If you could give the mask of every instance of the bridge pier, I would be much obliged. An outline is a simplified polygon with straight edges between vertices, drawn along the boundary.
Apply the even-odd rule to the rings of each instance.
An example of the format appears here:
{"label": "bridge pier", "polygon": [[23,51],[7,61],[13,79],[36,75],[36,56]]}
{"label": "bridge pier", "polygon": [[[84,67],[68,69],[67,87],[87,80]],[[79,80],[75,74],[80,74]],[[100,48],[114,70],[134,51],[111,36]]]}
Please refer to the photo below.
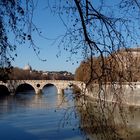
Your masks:
{"label": "bridge pier", "polygon": [[38,88],[35,89],[35,94],[41,94],[42,93],[42,89]]}
{"label": "bridge pier", "polygon": [[57,93],[60,94],[64,94],[64,89],[62,88],[57,88]]}
{"label": "bridge pier", "polygon": [[15,92],[11,92],[10,90],[10,95],[15,95]]}
{"label": "bridge pier", "polygon": [[15,91],[16,92],[14,88],[8,88],[8,89],[10,93],[10,95],[15,95]]}

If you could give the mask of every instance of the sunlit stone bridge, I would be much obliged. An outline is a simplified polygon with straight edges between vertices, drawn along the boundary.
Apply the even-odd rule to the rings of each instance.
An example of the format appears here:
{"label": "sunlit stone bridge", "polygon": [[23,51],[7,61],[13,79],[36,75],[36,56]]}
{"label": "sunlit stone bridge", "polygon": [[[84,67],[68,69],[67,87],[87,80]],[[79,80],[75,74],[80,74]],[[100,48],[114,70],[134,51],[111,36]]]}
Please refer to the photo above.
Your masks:
{"label": "sunlit stone bridge", "polygon": [[85,87],[85,84],[82,82],[78,81],[74,81],[60,80],[9,80],[5,83],[1,81],[0,80],[0,84],[1,86],[5,86],[11,94],[15,94],[17,89],[20,85],[28,85],[32,86],[35,91],[36,94],[40,93],[42,91],[43,87],[45,87],[47,85],[54,85],[57,89],[57,93],[60,94],[58,93],[62,93],[63,90],[69,87],[74,86],[75,86],[81,90]]}
{"label": "sunlit stone bridge", "polygon": [[[93,84],[93,89],[88,89],[83,82],[78,81],[60,80],[9,80],[5,83],[1,81],[0,82],[0,86],[2,86],[7,89],[9,93],[14,94],[12,95],[16,94],[17,89],[22,85],[30,85],[34,90],[36,94],[39,94],[45,86],[49,85],[53,85],[56,87],[57,91],[58,94],[62,94],[64,89],[71,87],[75,87],[80,91],[82,91],[81,94],[85,95],[91,98],[95,98],[98,99],[100,93],[100,98],[108,102],[116,102],[116,98],[118,98],[118,96],[122,99],[123,103],[126,104],[136,105],[140,106],[140,82],[131,82],[131,86],[130,83],[123,83],[122,86],[121,91],[119,86],[119,84],[114,85],[112,89],[112,85],[109,84],[105,85],[103,89],[99,89],[99,85],[97,84]],[[103,96],[102,98],[102,91],[105,90],[106,88],[107,93],[105,97]],[[115,96],[116,94],[117,96]]]}

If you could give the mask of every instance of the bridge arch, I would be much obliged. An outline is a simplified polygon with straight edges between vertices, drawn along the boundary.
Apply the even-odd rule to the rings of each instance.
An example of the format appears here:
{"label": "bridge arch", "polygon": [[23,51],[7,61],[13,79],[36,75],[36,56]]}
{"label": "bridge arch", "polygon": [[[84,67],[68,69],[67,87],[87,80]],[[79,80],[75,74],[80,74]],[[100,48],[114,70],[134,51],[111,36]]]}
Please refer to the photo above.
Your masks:
{"label": "bridge arch", "polygon": [[9,89],[4,85],[0,85],[0,96],[10,95]]}
{"label": "bridge arch", "polygon": [[35,89],[31,84],[27,83],[23,83],[19,84],[16,88],[15,93],[16,95],[17,93],[20,92],[23,93],[21,92],[33,91],[35,94]]}
{"label": "bridge arch", "polygon": [[52,83],[47,83],[43,85],[42,90],[43,92],[45,88],[48,88],[53,86],[54,88],[54,92],[56,92],[57,94],[58,90],[58,89],[56,85]]}

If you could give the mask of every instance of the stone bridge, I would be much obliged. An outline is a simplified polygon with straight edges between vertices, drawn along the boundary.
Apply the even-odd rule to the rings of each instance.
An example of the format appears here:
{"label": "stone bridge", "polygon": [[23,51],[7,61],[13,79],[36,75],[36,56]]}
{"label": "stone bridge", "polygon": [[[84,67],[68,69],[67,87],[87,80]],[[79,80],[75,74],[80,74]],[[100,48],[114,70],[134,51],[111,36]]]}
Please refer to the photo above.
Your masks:
{"label": "stone bridge", "polygon": [[63,92],[61,91],[65,89],[66,89],[66,88],[71,86],[75,86],[79,89],[82,90],[85,86],[86,85],[82,82],[78,81],[74,81],[60,80],[9,80],[5,83],[1,81],[0,80],[0,85],[4,85],[3,86],[7,87],[8,90],[11,94],[15,94],[16,92],[16,90],[20,85],[25,84],[31,85],[34,89],[36,94],[40,93],[44,86],[49,85],[50,85],[50,84],[55,86],[57,89],[58,94]]}
{"label": "stone bridge", "polygon": [[[0,85],[2,85],[8,89],[8,90],[11,94],[15,94],[17,89],[20,85],[28,84],[28,85],[32,86],[35,91],[36,94],[40,93],[43,88],[47,85],[54,85],[57,89],[57,93],[60,94],[61,94],[63,90],[71,86],[75,87],[82,91],[81,94],[83,94],[90,97],[90,98],[94,98],[98,99],[99,94],[100,92],[100,98],[103,98],[104,101],[104,99],[108,102],[114,102],[116,101],[115,94],[120,96],[125,104],[137,105],[140,106],[140,82],[123,83],[121,87],[122,87],[120,92],[120,88],[118,83],[117,82],[114,86],[114,88],[109,84],[105,85],[104,88],[106,89],[107,95],[106,93],[106,98],[102,97],[102,90],[100,89],[98,84],[93,84],[93,88],[91,89],[86,88],[86,86],[83,82],[77,81],[58,80],[57,80],[10,80],[5,83],[1,81],[0,80]],[[118,92],[117,94],[115,93]]]}

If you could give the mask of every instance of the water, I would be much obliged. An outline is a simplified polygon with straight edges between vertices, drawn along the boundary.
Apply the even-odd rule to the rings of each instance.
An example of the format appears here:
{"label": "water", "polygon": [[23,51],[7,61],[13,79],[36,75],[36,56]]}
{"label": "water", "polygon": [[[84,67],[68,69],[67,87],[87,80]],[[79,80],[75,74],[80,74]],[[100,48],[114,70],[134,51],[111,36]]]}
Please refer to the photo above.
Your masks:
{"label": "water", "polygon": [[83,106],[78,109],[78,110],[80,118],[80,122],[83,129],[83,132],[87,135],[89,139],[93,140],[140,140],[140,110],[139,106],[130,106],[123,104],[117,103],[103,102],[100,104],[97,99],[89,98],[87,96],[87,100],[85,97],[79,99],[78,102],[78,106]]}
{"label": "water", "polygon": [[[0,97],[0,140],[61,140],[83,140],[87,139],[94,140],[100,139],[105,140],[119,140],[117,139],[126,140],[140,140],[140,108],[133,106],[128,107],[124,107],[126,115],[126,121],[127,123],[124,128],[122,125],[121,127],[122,119],[118,110],[116,110],[112,116],[108,120],[104,120],[105,115],[108,119],[110,107],[110,104],[108,110],[104,109],[107,113],[107,114],[103,114],[100,110],[99,104],[93,100],[84,98],[84,100],[78,98],[77,102],[73,101],[73,95],[71,90],[65,91],[65,95],[58,95],[55,86],[50,86],[43,89],[43,93],[39,95],[35,95],[34,91],[30,90],[22,92],[18,92],[15,96],[10,96]],[[126,127],[129,132],[130,133],[126,134],[125,127]],[[75,109],[75,105],[80,105],[80,108],[76,107]],[[115,125],[111,122],[114,121]],[[115,137],[117,133],[117,138]],[[81,127],[80,129],[79,124]]]}
{"label": "water", "polygon": [[[33,91],[27,91],[23,93],[18,93],[14,96],[1,97],[0,100],[0,140],[34,140],[83,140],[84,138],[77,127],[78,125],[79,120],[74,117],[74,113],[72,109],[74,104],[72,101],[68,103],[68,98],[71,98],[71,91],[67,91],[65,94],[70,95],[64,100],[63,101],[64,97],[62,95],[58,95],[56,90],[53,86],[49,86],[51,87],[48,87],[43,90],[43,94],[39,95],[35,95]],[[66,112],[67,108],[71,108],[67,113]]]}

